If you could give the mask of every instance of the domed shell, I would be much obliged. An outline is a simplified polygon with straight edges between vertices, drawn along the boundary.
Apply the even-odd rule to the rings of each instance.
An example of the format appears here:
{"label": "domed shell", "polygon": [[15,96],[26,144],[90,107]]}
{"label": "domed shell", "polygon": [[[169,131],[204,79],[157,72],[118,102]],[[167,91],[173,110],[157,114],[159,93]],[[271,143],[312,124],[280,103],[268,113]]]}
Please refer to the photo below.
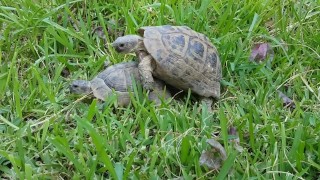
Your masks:
{"label": "domed shell", "polygon": [[[112,95],[113,89],[118,96],[118,100],[117,102],[119,106],[127,106],[130,102],[130,90],[132,93],[133,87],[133,78],[137,84],[141,84],[141,80],[138,67],[138,62],[133,61],[131,62],[124,62],[108,67],[103,71],[101,72],[94,78],[90,82],[91,88],[94,96],[99,99],[104,101],[111,93]],[[155,79],[155,90],[149,93],[149,100],[153,101],[157,104],[161,103],[160,97],[165,99],[172,97],[170,90],[165,89],[165,85],[160,79]]]}
{"label": "domed shell", "polygon": [[107,68],[96,76],[99,78],[103,80],[107,86],[114,89],[115,91],[120,92],[129,92],[129,90],[132,90],[132,78],[136,79],[134,80],[140,83],[139,78],[140,80],[138,69],[138,64],[134,62],[124,62],[126,63],[122,63],[116,64]]}
{"label": "domed shell", "polygon": [[206,36],[191,29],[185,26],[174,26],[166,25],[164,26],[155,26],[143,27],[138,30],[138,32],[144,39],[144,44],[146,49],[154,59],[156,63],[156,68],[154,75],[175,87],[186,90],[189,88],[194,92],[202,96],[209,97],[220,98],[221,63],[217,51],[215,47]]}

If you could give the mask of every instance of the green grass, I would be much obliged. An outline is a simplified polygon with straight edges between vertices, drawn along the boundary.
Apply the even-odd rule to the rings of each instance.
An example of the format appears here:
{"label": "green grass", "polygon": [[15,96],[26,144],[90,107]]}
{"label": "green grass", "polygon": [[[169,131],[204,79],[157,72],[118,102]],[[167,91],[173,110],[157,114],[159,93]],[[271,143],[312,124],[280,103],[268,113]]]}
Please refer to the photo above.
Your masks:
{"label": "green grass", "polygon": [[[21,0],[1,0],[0,7],[0,178],[9,177],[13,179],[169,179],[180,177],[187,179],[212,179],[212,177],[234,179],[317,179],[320,175],[320,8],[320,0],[293,0],[289,1],[269,0],[222,0],[218,1],[204,0],[200,1],[182,0],[164,1],[133,0],[87,1],[77,0],[73,1]],[[109,28],[129,34],[141,26],[158,25],[162,24],[186,25],[207,35],[219,50],[223,68],[222,97],[216,104],[213,112],[209,113],[202,109],[192,96],[179,102],[163,102],[158,108],[146,100],[139,89],[132,98],[133,104],[127,108],[114,108],[114,98],[110,98],[106,103],[80,99],[67,93],[68,85],[72,80],[80,78],[91,79],[103,68],[103,62],[107,59],[114,63],[132,60],[133,56],[117,54],[109,45],[117,35],[109,33],[104,41],[93,33],[93,29],[101,25],[106,33]],[[226,147],[228,158],[220,170],[214,171],[199,165],[199,158],[202,151],[211,148],[205,141],[211,138],[211,133],[218,134],[217,140]],[[258,64],[249,61],[251,46],[257,42],[269,42],[275,51],[273,62]],[[236,127],[239,134],[240,144],[244,149],[243,153],[236,152],[228,143],[228,130],[231,126]],[[296,107],[293,111],[284,107],[278,96],[277,89],[295,101]],[[62,76],[67,68],[71,75],[66,77]]]}

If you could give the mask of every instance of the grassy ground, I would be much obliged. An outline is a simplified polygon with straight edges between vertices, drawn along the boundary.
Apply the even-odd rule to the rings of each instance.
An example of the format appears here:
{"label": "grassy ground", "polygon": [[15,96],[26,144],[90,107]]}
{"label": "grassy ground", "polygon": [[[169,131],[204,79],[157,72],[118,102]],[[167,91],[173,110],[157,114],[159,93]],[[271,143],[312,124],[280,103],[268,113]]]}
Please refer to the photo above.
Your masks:
{"label": "grassy ground", "polygon": [[[204,0],[200,1],[180,0],[168,1],[162,0],[154,2],[147,0],[135,1],[131,0],[89,1],[78,0],[65,2],[61,0],[1,0],[0,7],[0,177],[15,179],[102,179],[107,178],[118,179],[171,179],[179,177],[186,179],[210,179],[214,177],[235,179],[317,179],[320,175],[320,54],[320,0],[292,0],[288,1],[272,0],[222,0],[218,1]],[[154,107],[152,103],[145,101],[139,90],[137,96],[133,97],[133,105],[127,108],[113,108],[113,98],[104,104],[96,101],[85,100],[69,95],[67,88],[72,79],[90,79],[101,70],[106,59],[114,63],[132,60],[133,56],[129,55],[125,56],[117,54],[108,44],[123,30],[125,34],[134,33],[137,27],[162,24],[187,25],[194,29],[207,35],[217,47],[220,53],[223,68],[222,97],[216,104],[213,113],[209,113],[198,104],[186,98],[179,102],[163,102],[160,107]],[[212,170],[199,164],[200,152],[211,148],[205,141],[213,136],[225,147],[229,157],[220,170]],[[273,62],[253,63],[248,60],[253,45],[258,42],[267,42],[273,47],[274,57]],[[245,149],[240,153],[229,145],[228,127],[235,127],[239,133],[240,145]],[[296,109],[286,108],[278,96],[277,89],[295,101]],[[93,33],[94,29],[101,26],[107,34],[105,41]]]}

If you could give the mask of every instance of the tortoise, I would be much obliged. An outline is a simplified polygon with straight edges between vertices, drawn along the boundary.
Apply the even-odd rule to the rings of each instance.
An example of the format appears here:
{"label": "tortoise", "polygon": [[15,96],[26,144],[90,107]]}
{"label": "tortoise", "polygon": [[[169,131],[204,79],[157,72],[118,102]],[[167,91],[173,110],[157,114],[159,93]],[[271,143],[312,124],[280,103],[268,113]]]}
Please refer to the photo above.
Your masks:
{"label": "tortoise", "polygon": [[144,88],[150,90],[154,89],[154,81],[153,77],[163,80],[167,84],[171,85],[176,88],[183,90],[191,89],[191,92],[198,94],[207,105],[210,108],[214,99],[218,99],[220,96],[220,83],[222,74],[221,69],[221,62],[216,48],[205,35],[197,32],[186,26],[178,26],[164,25],[162,26],[152,26],[142,27],[137,31],[139,35],[127,35],[119,37],[112,43],[112,45],[118,53],[128,53],[135,52],[139,62],[139,71]]}
{"label": "tortoise", "polygon": [[[131,62],[125,62],[117,64],[107,67],[109,65],[105,64],[106,69],[101,72],[95,77],[91,81],[81,80],[76,80],[71,83],[69,88],[71,93],[80,94],[88,94],[92,92],[93,96],[103,101],[114,92],[113,91],[117,93],[118,101],[117,101],[119,106],[128,106],[130,102],[129,90],[133,90],[133,77],[137,83],[141,83],[138,68],[138,64],[135,60]],[[157,104],[161,103],[160,102],[159,96],[166,98],[171,98],[171,93],[166,89],[165,91],[165,85],[162,80],[155,79],[155,91],[149,92],[149,99],[153,101]]]}

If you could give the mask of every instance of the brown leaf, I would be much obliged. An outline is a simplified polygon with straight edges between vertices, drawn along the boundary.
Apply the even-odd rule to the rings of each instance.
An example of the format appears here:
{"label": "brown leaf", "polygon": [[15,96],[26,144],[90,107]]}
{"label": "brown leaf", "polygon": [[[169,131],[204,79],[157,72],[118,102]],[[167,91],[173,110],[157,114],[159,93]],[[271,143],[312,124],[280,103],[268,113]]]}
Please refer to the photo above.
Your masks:
{"label": "brown leaf", "polygon": [[235,127],[231,126],[228,131],[229,137],[229,141],[238,152],[242,152],[243,151],[243,147],[240,145],[240,141],[237,131]]}
{"label": "brown leaf", "polygon": [[106,38],[106,36],[103,30],[103,27],[101,26],[96,27],[93,31],[93,33],[94,33],[100,38],[105,40]]}
{"label": "brown leaf", "polygon": [[252,49],[250,57],[250,61],[260,62],[265,61],[268,55],[271,62],[272,61],[274,56],[274,53],[271,47],[268,43],[257,43],[256,45],[255,43]]}
{"label": "brown leaf", "polygon": [[66,67],[64,67],[61,72],[61,76],[67,78],[70,74],[70,70]]}
{"label": "brown leaf", "polygon": [[[76,19],[71,18],[71,16],[65,16],[61,13],[60,13],[57,18],[57,20],[58,24],[62,25],[64,22],[65,20],[68,23],[70,23],[78,33],[79,30],[80,24],[80,22]],[[75,14],[73,15],[77,14],[77,12],[78,8],[73,8],[71,12],[69,13]],[[64,19],[62,18],[66,18],[66,20]]]}
{"label": "brown leaf", "polygon": [[108,21],[106,25],[106,29],[108,34],[105,34],[103,30],[103,27],[99,26],[94,29],[93,30],[92,32],[96,34],[99,37],[105,40],[107,39],[106,36],[108,35],[110,37],[116,37],[123,36],[124,34],[124,30],[121,28],[119,27],[123,27],[124,21],[123,19],[116,20],[112,19]]}
{"label": "brown leaf", "polygon": [[283,106],[286,107],[290,107],[288,108],[295,109],[296,107],[296,106],[293,100],[291,99],[283,93],[282,92],[278,90],[279,97],[281,98],[283,102]]}
{"label": "brown leaf", "polygon": [[237,131],[235,127],[231,126],[228,130],[228,134],[233,136],[237,136]]}
{"label": "brown leaf", "polygon": [[213,150],[207,150],[209,151],[204,151],[202,152],[200,157],[199,162],[201,166],[205,166],[204,165],[208,167],[209,169],[216,170],[220,169],[220,168],[222,165],[222,159],[217,157],[216,158]]}
{"label": "brown leaf", "polygon": [[213,147],[213,149],[218,151],[220,154],[222,159],[225,160],[227,159],[227,155],[225,150],[223,146],[217,141],[214,139],[208,139],[207,142],[209,144]]}
{"label": "brown leaf", "polygon": [[205,151],[203,151],[200,157],[199,162],[201,166],[205,165],[209,168],[215,170],[219,170],[222,165],[223,161],[227,159],[227,155],[225,150],[223,146],[217,141],[214,139],[208,139],[207,142],[209,144],[212,146],[212,149]]}

